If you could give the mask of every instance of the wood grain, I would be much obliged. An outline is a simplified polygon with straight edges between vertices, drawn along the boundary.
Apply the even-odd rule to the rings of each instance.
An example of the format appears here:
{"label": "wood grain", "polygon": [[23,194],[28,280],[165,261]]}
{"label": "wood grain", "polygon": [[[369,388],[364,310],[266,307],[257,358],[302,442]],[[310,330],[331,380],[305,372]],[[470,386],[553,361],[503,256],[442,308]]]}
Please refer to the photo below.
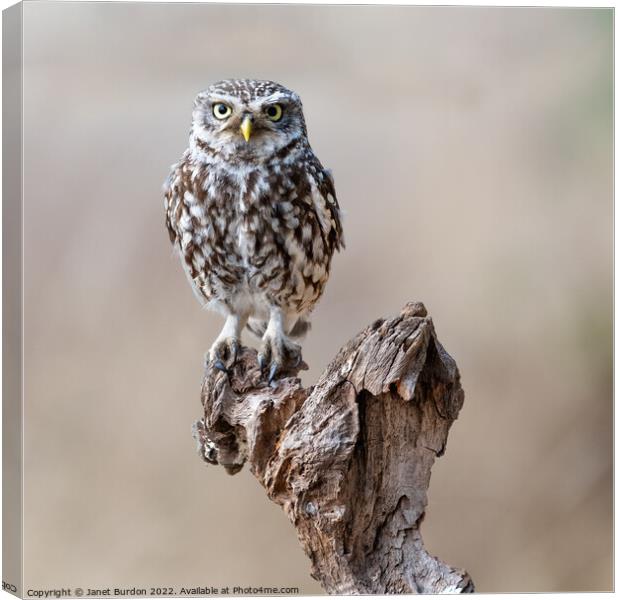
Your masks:
{"label": "wood grain", "polygon": [[219,464],[234,475],[246,462],[270,498],[281,506],[296,529],[301,545],[311,560],[311,573],[329,594],[436,593],[475,591],[472,580],[465,571],[449,566],[426,552],[419,528],[425,513],[432,464],[445,451],[448,433],[464,402],[457,365],[437,340],[432,320],[421,303],[408,303],[397,317],[377,320],[348,342],[339,352],[314,387],[303,388],[294,371],[270,386],[259,372],[255,350],[243,348],[235,368],[228,374],[206,366],[202,389],[204,417],[193,426],[200,454],[208,463]]}

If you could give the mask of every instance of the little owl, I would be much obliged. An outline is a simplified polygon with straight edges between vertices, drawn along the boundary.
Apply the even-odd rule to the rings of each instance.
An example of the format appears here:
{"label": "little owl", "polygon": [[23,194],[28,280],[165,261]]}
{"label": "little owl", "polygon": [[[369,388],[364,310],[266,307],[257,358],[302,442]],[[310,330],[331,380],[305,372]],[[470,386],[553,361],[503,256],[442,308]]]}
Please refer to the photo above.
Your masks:
{"label": "little owl", "polygon": [[341,217],[331,176],[315,156],[308,141],[301,100],[296,93],[272,81],[226,80],[214,84],[198,95],[195,101],[188,148],[172,170],[164,186],[166,222],[171,241],[178,250],[194,292],[204,305],[222,312],[226,318],[223,329],[209,351],[208,360],[221,370],[227,370],[235,362],[242,328],[246,326],[262,339],[258,358],[261,368],[268,368],[270,382],[282,371],[301,362],[301,347],[292,340],[309,329],[307,317],[321,295],[327,281],[333,253],[343,247]]}

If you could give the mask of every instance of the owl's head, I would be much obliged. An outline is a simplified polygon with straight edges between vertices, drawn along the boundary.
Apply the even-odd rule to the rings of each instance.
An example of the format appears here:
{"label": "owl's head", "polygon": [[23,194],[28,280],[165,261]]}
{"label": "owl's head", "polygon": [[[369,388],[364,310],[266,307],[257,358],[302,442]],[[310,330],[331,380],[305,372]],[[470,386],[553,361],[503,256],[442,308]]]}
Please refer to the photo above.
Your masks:
{"label": "owl's head", "polygon": [[197,95],[194,105],[191,140],[196,152],[205,156],[213,152],[226,159],[249,160],[255,161],[268,159],[276,153],[301,138],[306,139],[306,130],[301,101],[296,93],[275,82],[242,79],[219,81]]}

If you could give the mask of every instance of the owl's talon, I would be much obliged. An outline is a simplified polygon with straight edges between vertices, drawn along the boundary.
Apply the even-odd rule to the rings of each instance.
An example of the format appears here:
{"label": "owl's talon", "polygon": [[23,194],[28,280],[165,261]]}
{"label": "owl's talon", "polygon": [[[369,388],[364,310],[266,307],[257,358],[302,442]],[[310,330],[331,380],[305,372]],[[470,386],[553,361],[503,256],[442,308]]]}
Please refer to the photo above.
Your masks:
{"label": "owl's talon", "polygon": [[207,360],[210,365],[223,372],[228,373],[232,368],[236,362],[238,356],[239,342],[236,338],[232,338],[217,339],[209,351]]}
{"label": "owl's talon", "polygon": [[302,362],[301,345],[291,343],[286,349],[284,364],[285,364],[287,368],[293,369],[297,369]]}
{"label": "owl's talon", "polygon": [[213,365],[215,368],[225,373],[229,372],[228,371],[228,370],[222,361],[218,358],[219,359],[216,359]]}
{"label": "owl's talon", "polygon": [[301,351],[301,347],[286,336],[278,335],[273,336],[268,334],[264,336],[260,352],[258,356],[258,363],[263,373],[269,364],[267,379],[270,384],[274,382],[280,375],[289,370],[295,370],[302,363]]}
{"label": "owl's talon", "polygon": [[269,373],[268,382],[270,384],[274,381],[280,365],[278,363],[274,362],[271,366]]}

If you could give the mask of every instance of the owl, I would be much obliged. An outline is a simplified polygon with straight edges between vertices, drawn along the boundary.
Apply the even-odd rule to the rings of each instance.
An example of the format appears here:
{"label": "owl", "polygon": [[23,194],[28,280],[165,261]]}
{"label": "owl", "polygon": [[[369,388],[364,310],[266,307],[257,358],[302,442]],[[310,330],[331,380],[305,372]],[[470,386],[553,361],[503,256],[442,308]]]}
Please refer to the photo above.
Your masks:
{"label": "owl", "polygon": [[209,350],[206,360],[225,372],[235,363],[242,330],[246,327],[261,339],[257,361],[271,382],[286,369],[296,367],[301,362],[301,346],[296,342],[309,328],[308,316],[322,294],[328,279],[333,254],[344,247],[340,211],[331,174],[320,163],[309,144],[301,100],[296,93],[275,82],[241,79],[216,82],[195,98],[188,147],[171,171],[164,185],[166,226],[197,298],[204,306],[219,312],[225,317],[223,329]]}

